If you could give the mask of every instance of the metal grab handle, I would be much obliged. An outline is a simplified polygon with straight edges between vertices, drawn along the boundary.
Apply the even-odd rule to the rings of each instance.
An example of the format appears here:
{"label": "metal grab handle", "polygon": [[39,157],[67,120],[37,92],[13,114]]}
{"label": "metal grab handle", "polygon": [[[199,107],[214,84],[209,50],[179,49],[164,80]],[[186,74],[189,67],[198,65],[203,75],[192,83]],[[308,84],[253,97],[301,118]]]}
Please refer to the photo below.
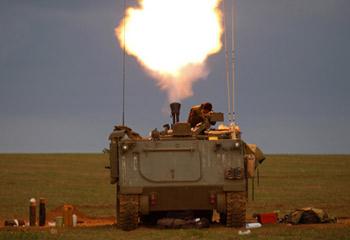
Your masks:
{"label": "metal grab handle", "polygon": [[142,150],[145,152],[169,152],[173,151],[180,152],[193,152],[196,150],[193,148],[146,148]]}

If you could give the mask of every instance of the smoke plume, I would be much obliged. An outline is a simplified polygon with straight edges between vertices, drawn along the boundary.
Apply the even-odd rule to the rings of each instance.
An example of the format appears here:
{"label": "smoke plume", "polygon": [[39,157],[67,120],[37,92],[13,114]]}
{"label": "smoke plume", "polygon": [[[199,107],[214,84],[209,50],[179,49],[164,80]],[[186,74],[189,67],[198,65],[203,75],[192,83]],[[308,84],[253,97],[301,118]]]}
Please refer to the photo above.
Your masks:
{"label": "smoke plume", "polygon": [[206,61],[209,56],[220,51],[222,46],[221,37],[223,32],[221,19],[222,15],[218,8],[221,0],[138,0],[138,7],[131,7],[127,9],[123,20],[115,30],[117,38],[122,48],[124,48],[129,55],[134,56],[147,72],[156,80],[159,87],[163,90],[167,91],[169,101],[179,101],[193,95],[192,85],[195,81],[207,77],[209,71],[206,65]]}

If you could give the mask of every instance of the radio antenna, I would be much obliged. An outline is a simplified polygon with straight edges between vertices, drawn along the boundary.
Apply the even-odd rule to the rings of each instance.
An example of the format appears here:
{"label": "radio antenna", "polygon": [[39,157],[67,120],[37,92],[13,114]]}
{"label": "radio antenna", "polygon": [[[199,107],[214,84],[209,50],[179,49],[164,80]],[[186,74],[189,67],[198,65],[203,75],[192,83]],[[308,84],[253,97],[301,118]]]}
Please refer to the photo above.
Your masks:
{"label": "radio antenna", "polygon": [[125,42],[126,36],[125,29],[126,7],[126,0],[124,0],[123,18],[123,67],[122,92],[122,125],[125,126],[125,67],[126,55]]}
{"label": "radio antenna", "polygon": [[235,85],[236,65],[236,35],[237,13],[237,4],[236,0],[232,0],[232,120],[234,124],[236,122],[235,107],[234,102],[235,104]]}
{"label": "radio antenna", "polygon": [[223,3],[224,14],[223,15],[224,33],[224,41],[225,55],[225,59],[226,77],[227,90],[228,106],[228,118],[230,123],[232,121],[231,108],[231,102],[230,85],[230,81],[229,70],[230,72],[229,65],[228,51],[227,42],[227,34],[226,29],[227,31],[226,20],[226,3],[225,5],[226,0],[224,0]]}

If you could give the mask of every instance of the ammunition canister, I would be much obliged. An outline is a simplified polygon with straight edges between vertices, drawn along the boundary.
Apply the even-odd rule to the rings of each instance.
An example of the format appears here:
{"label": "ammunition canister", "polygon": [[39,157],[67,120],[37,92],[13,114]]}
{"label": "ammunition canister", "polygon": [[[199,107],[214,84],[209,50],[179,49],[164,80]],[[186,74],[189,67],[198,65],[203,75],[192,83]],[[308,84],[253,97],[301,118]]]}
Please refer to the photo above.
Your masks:
{"label": "ammunition canister", "polygon": [[44,198],[40,198],[39,203],[39,226],[45,226],[46,222],[46,199]]}
{"label": "ammunition canister", "polygon": [[58,218],[57,216],[55,220],[56,222],[56,227],[62,227],[63,225],[63,217],[62,216],[58,216]]}
{"label": "ammunition canister", "polygon": [[73,206],[71,205],[64,205],[63,209],[64,211],[64,226],[67,227],[72,227],[73,225],[72,217],[73,213]]}
{"label": "ammunition canister", "polygon": [[35,198],[31,198],[30,200],[29,213],[29,225],[32,226],[36,226],[36,202]]}
{"label": "ammunition canister", "polygon": [[76,227],[77,225],[77,216],[78,215],[74,214],[72,216],[73,227]]}

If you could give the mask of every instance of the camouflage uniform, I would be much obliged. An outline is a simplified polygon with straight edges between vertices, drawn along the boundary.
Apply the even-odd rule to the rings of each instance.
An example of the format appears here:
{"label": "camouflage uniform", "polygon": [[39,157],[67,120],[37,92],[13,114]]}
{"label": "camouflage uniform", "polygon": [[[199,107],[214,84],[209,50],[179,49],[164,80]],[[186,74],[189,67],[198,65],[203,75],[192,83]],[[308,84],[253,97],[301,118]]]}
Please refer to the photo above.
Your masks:
{"label": "camouflage uniform", "polygon": [[194,127],[199,123],[200,123],[204,121],[204,118],[201,111],[202,110],[202,106],[200,105],[196,105],[191,108],[188,119],[188,121],[186,122],[190,123],[192,129]]}

